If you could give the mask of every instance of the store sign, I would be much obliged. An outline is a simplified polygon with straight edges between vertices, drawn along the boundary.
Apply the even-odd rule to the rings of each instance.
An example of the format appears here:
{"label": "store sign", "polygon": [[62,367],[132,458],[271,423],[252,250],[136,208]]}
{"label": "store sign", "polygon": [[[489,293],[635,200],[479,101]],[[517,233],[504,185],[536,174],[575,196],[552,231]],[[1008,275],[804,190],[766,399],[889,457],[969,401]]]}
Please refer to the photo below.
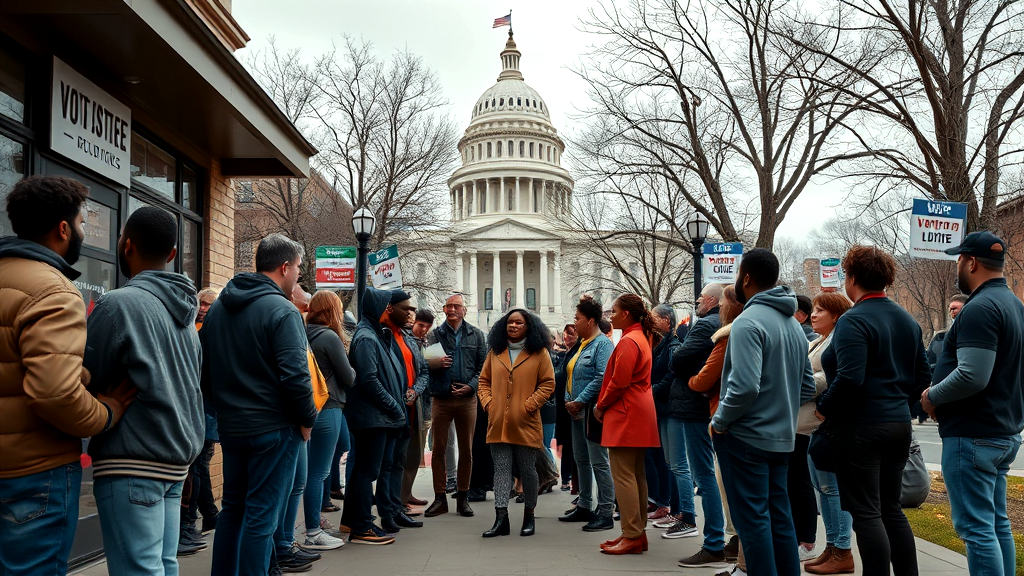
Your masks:
{"label": "store sign", "polygon": [[842,285],[841,266],[841,261],[837,258],[820,259],[819,275],[820,277],[820,284],[822,288],[838,288]]}
{"label": "store sign", "polygon": [[402,285],[402,277],[400,268],[398,250],[396,244],[369,254],[369,261],[372,273],[372,282],[374,287],[381,289],[389,289],[400,288]]}
{"label": "store sign", "polygon": [[357,248],[351,247],[318,246],[316,250],[315,263],[316,289],[354,289],[357,254]]}
{"label": "store sign", "polygon": [[910,234],[910,255],[919,258],[942,260],[956,260],[958,256],[945,254],[944,250],[961,245],[966,227],[967,204],[920,199],[914,199],[911,213]]}
{"label": "store sign", "polygon": [[723,283],[730,284],[735,282],[744,249],[742,243],[704,243],[702,249],[703,255],[702,270],[704,286],[711,283]]}
{"label": "store sign", "polygon": [[130,186],[131,120],[131,112],[129,108],[99,88],[69,66],[55,57],[53,63],[50,146],[56,152],[75,162],[125,186]]}

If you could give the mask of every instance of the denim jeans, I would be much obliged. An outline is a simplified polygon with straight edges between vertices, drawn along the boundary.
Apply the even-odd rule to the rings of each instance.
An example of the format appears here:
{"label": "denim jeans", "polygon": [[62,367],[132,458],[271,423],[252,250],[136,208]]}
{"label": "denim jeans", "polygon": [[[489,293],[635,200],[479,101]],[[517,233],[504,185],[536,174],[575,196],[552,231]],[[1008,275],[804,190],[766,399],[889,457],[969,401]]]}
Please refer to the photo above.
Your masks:
{"label": "denim jeans", "polygon": [[965,543],[970,573],[989,576],[1011,576],[1015,574],[1015,546],[1007,511],[1007,488],[1006,475],[1018,452],[1021,442],[1020,435],[1006,437],[988,438],[948,437],[943,439],[942,470],[950,501],[954,527]]}
{"label": "denim jeans", "polygon": [[543,424],[543,434],[544,450],[553,464],[555,463],[554,456],[550,447],[555,435],[556,429],[556,423],[551,423],[549,424]]}
{"label": "denim jeans", "polygon": [[587,440],[585,433],[585,420],[572,420],[572,429],[573,452],[579,474],[579,495],[578,506],[587,509],[594,510],[594,491],[595,479],[598,492],[596,514],[601,517],[609,517],[613,515],[615,503],[614,485],[611,473],[608,453],[607,449],[597,443]]}
{"label": "denim jeans", "polygon": [[680,497],[675,474],[669,466],[668,455],[665,449],[668,433],[668,429],[669,417],[658,418],[658,425],[660,444],[659,450],[662,460],[659,469],[660,478],[664,478],[667,473],[667,480],[669,496],[668,502],[668,506],[672,515],[676,515],[680,513]]}
{"label": "denim jeans", "polygon": [[808,466],[812,481],[816,490],[819,494],[821,514],[826,533],[826,542],[846,551],[851,549],[852,518],[848,512],[842,510],[840,500],[836,473],[818,470],[815,466],[812,458],[808,457]]}
{"label": "denim jeans", "polygon": [[686,422],[669,417],[666,421],[666,432],[662,447],[668,462],[668,466],[674,477],[679,497],[679,512],[685,515],[695,515],[694,486],[687,457],[687,451],[685,435]]}
{"label": "denim jeans", "polygon": [[[326,507],[331,503],[329,492],[333,490],[342,490],[343,486],[341,479],[342,474],[340,466],[340,462],[343,454],[350,451],[351,445],[351,438],[346,419],[342,409],[339,434],[331,468],[329,478],[325,480],[325,493],[323,505]],[[346,485],[349,476],[346,472]]]}
{"label": "denim jeans", "polygon": [[699,490],[704,518],[704,547],[711,551],[719,551],[725,547],[724,531],[725,521],[722,502],[715,473],[714,460],[715,456],[711,438],[708,431],[708,422],[694,421],[683,421],[685,448],[693,479]]}
{"label": "denim jeans", "polygon": [[721,468],[732,519],[740,539],[747,566],[747,573],[752,576],[790,576],[800,574],[801,570],[797,551],[798,545],[791,515],[787,486],[788,452],[770,452],[754,447],[727,433],[714,435],[713,441]]}
{"label": "denim jeans", "polygon": [[44,576],[64,576],[67,571],[67,563],[78,522],[82,472],[81,463],[76,462],[19,478],[0,479],[0,574],[28,574]]}
{"label": "denim jeans", "polygon": [[179,573],[176,555],[180,526],[182,483],[143,478],[103,476],[94,480],[94,491],[103,537],[108,571],[111,576],[127,576],[139,574],[158,574],[166,576],[175,576]]}
{"label": "denim jeans", "polygon": [[325,490],[325,481],[329,482],[331,463],[337,448],[342,418],[342,410],[338,408],[329,408],[321,411],[318,415],[306,447],[308,464],[307,466],[306,489],[303,496],[304,516],[306,532],[314,532],[320,529],[320,515],[325,497],[329,499],[329,490]]}
{"label": "denim jeans", "polygon": [[292,480],[289,487],[287,499],[281,513],[279,524],[274,535],[274,540],[278,554],[284,554],[290,549],[294,540],[294,531],[299,508],[302,502],[306,483],[308,468],[308,451],[307,444],[300,436],[295,467],[293,471]]}
{"label": "denim jeans", "polygon": [[286,498],[294,478],[294,469],[302,439],[297,428],[286,428],[253,436],[237,437],[221,434],[223,457],[223,488],[222,505],[214,540],[211,573],[220,576],[266,576],[269,570],[274,533],[279,525]]}
{"label": "denim jeans", "polygon": [[361,428],[351,430],[353,443],[348,462],[352,471],[347,487],[346,497],[340,522],[355,532],[364,532],[368,530],[373,521],[372,510],[374,495],[372,483],[379,481],[390,428]]}
{"label": "denim jeans", "polygon": [[405,503],[401,498],[401,492],[404,475],[404,470],[410,438],[410,431],[407,427],[398,429],[388,429],[379,477],[377,481],[375,497],[379,515],[383,518],[393,518],[405,512]]}

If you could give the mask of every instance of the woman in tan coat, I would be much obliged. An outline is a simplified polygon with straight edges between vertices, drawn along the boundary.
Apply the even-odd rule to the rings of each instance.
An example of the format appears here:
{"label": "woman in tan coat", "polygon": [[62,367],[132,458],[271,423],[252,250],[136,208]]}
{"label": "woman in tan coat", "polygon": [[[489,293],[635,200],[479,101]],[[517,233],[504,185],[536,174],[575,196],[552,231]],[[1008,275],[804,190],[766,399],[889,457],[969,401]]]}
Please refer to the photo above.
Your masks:
{"label": "woman in tan coat", "polygon": [[537,316],[525,310],[513,309],[494,324],[488,337],[489,350],[479,378],[478,397],[488,416],[487,442],[491,448],[494,465],[495,522],[491,529],[482,534],[486,538],[510,534],[508,503],[513,477],[512,469],[514,462],[524,483],[525,511],[521,536],[529,536],[535,533],[534,510],[536,506],[539,481],[534,462],[543,444],[543,430],[540,409],[555,390],[554,369],[549,353],[550,333]]}

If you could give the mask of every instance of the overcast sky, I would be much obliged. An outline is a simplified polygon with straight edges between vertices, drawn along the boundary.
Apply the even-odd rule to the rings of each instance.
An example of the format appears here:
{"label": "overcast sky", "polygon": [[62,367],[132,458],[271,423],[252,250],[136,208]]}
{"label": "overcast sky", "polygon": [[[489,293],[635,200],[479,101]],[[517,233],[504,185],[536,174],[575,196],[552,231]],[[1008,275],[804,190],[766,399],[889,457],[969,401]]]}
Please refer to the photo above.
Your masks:
{"label": "overcast sky", "polygon": [[[445,87],[445,97],[451,102],[453,116],[463,130],[469,124],[471,108],[486,89],[495,83],[501,68],[499,55],[507,38],[508,28],[492,29],[493,19],[508,14],[511,5],[516,44],[523,55],[520,67],[526,82],[539,92],[549,105],[555,127],[564,135],[574,133],[571,115],[588,104],[584,85],[569,69],[577,64],[594,39],[578,30],[580,18],[585,18],[593,0],[521,0],[512,3],[487,0],[359,0],[232,0],[232,14],[252,40],[245,50],[258,50],[266,46],[270,36],[275,36],[279,48],[301,48],[309,59],[328,50],[346,34],[371,40],[382,56],[407,47],[436,71]],[[833,215],[844,194],[815,187],[804,191],[779,229],[779,234],[802,241],[814,227]]]}

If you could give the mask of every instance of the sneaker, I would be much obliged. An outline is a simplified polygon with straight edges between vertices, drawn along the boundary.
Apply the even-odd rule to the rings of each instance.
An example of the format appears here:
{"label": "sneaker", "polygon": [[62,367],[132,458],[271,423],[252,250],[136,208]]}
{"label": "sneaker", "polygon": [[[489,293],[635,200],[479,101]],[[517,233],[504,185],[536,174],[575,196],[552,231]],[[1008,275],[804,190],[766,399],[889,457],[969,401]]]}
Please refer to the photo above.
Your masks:
{"label": "sneaker", "polygon": [[726,568],[730,565],[725,561],[725,555],[723,551],[710,551],[702,547],[697,553],[687,558],[681,559],[678,564],[681,568]]}
{"label": "sneaker", "polygon": [[571,484],[567,483],[565,483],[561,485],[560,490],[564,492],[566,492],[571,490]]}
{"label": "sneaker", "polygon": [[382,529],[372,523],[366,532],[360,532],[352,531],[349,538],[350,542],[357,543],[375,545],[385,545],[392,544],[395,540],[394,536],[388,535]]}
{"label": "sneaker", "polygon": [[344,545],[344,540],[339,538],[332,537],[322,530],[318,530],[316,534],[312,534],[307,533],[304,542],[299,547],[309,550],[332,550],[340,548]]}
{"label": "sneaker", "polygon": [[739,540],[737,535],[733,535],[725,546],[723,550],[727,561],[734,562],[738,559]]}
{"label": "sneaker", "polygon": [[282,573],[303,573],[311,571],[313,566],[312,562],[304,564],[298,564],[285,566],[283,565],[279,566],[279,571]]}
{"label": "sneaker", "polygon": [[647,513],[647,519],[653,521],[659,520],[664,518],[670,515],[670,509],[667,507],[658,507],[654,511]]}
{"label": "sneaker", "polygon": [[458,490],[456,478],[448,478],[446,484],[446,488],[445,492],[448,494],[454,493]]}
{"label": "sneaker", "polygon": [[715,576],[747,576],[746,572],[735,565],[730,569],[723,570],[725,571],[716,572]]}
{"label": "sneaker", "polygon": [[208,547],[208,543],[204,542],[196,543],[179,541],[177,548],[176,556],[178,557],[191,556]]}
{"label": "sneaker", "polygon": [[810,561],[815,559],[819,556],[814,551],[814,547],[812,544],[811,548],[807,548],[803,545],[798,545],[798,551],[799,561],[802,563]]}
{"label": "sneaker", "polygon": [[694,525],[681,520],[661,535],[662,538],[671,539],[694,537],[698,535],[697,527]]}
{"label": "sneaker", "polygon": [[343,538],[342,534],[351,531],[340,524],[336,529],[329,520],[323,515],[321,515],[320,524],[320,528],[330,536],[336,538]]}
{"label": "sneaker", "polygon": [[682,520],[680,513],[675,515],[669,515],[659,520],[655,521],[652,525],[653,527],[661,529],[669,529]]}

